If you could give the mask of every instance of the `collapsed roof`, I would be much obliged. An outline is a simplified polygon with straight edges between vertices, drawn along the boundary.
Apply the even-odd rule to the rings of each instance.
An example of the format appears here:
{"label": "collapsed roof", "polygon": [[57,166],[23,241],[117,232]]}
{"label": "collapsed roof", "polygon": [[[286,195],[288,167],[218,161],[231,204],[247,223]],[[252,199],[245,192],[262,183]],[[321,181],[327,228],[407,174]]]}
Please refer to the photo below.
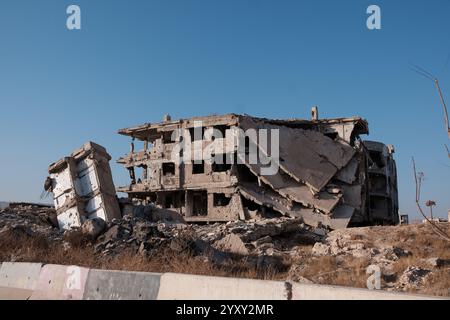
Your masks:
{"label": "collapsed roof", "polygon": [[[130,171],[131,184],[117,189],[128,193],[130,197],[152,202],[162,207],[171,208],[184,216],[187,221],[223,221],[254,218],[269,213],[300,217],[309,225],[325,225],[332,229],[346,228],[351,221],[370,222],[370,213],[368,209],[367,153],[360,138],[361,134],[368,134],[368,122],[360,117],[329,119],[318,119],[316,115],[312,120],[297,119],[279,120],[261,118],[245,115],[227,114],[176,120],[171,120],[169,116],[161,123],[149,123],[119,130],[119,134],[125,135],[144,142],[143,149],[137,152],[133,141],[130,153],[117,161]],[[187,148],[195,155],[203,152],[213,143],[222,145],[226,159],[235,159],[227,166],[217,166],[213,164],[190,161],[175,162],[172,158],[175,145],[186,140],[193,141]],[[237,132],[234,128],[247,132],[254,130],[261,132],[277,132],[279,153],[276,158],[272,157],[274,141],[262,143],[260,135],[246,135],[245,146],[235,144]],[[179,130],[190,133],[200,125],[203,129],[200,140],[196,137],[180,138],[172,132]],[[276,161],[278,171],[264,175],[264,169],[270,161]],[[212,139],[205,133],[209,129],[217,129],[225,134],[220,138]],[[258,162],[249,161],[248,150],[257,150]],[[142,176],[137,179],[135,172],[138,168],[142,170]],[[240,147],[245,147],[246,153],[239,153]]]}

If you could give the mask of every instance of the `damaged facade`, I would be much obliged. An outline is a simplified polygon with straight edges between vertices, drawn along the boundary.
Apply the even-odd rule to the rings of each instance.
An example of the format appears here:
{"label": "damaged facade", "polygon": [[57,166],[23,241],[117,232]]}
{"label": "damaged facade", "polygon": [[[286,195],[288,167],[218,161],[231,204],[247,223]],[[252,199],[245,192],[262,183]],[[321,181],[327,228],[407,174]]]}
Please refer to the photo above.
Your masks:
{"label": "damaged facade", "polygon": [[[397,186],[395,162],[392,156],[393,148],[380,143],[361,140],[360,135],[368,134],[368,123],[360,117],[329,119],[318,119],[317,109],[313,109],[313,120],[294,119],[284,120],[274,120],[234,114],[193,118],[173,121],[168,117],[161,123],[143,125],[119,130],[120,134],[130,136],[132,140],[130,153],[118,160],[130,173],[131,183],[116,190],[128,194],[130,198],[175,211],[191,222],[231,221],[265,217],[286,216],[302,218],[306,224],[337,229],[355,225],[394,224],[399,223]],[[187,161],[174,161],[175,152],[182,158],[186,149],[177,149],[181,143],[194,157]],[[269,174],[265,173],[270,161],[276,161],[277,170]],[[260,132],[270,132],[270,137],[264,139],[259,135],[247,134],[253,131]],[[273,158],[275,141],[279,141],[278,156]],[[135,150],[136,140],[141,141],[143,149]],[[255,150],[258,155],[256,162],[250,160]],[[242,131],[245,135],[244,140],[237,138]],[[272,139],[272,132],[277,132],[277,140]],[[220,132],[219,138],[210,132]],[[216,152],[218,144],[222,153]],[[200,154],[204,157],[195,157]]]}
{"label": "damaged facade", "polygon": [[111,170],[109,164],[111,157],[103,147],[92,142],[88,142],[68,156],[50,165],[48,171],[50,175],[45,184],[45,189],[52,192],[59,226],[62,229],[70,229],[76,227],[80,227],[84,221],[88,219],[99,218],[108,222],[115,218],[120,218],[121,214],[112,178]]}

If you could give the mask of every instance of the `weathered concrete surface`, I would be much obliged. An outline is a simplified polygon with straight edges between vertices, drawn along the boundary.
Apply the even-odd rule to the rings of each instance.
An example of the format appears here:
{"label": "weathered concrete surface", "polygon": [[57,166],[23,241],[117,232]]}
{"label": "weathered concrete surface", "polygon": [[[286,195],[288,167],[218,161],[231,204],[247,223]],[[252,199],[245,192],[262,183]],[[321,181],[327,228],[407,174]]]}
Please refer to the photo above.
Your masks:
{"label": "weathered concrete surface", "polygon": [[[277,174],[271,175],[261,175],[261,169],[263,166],[259,163],[253,164],[246,162],[246,166],[260,179],[268,185],[275,191],[287,199],[289,199],[310,207],[316,208],[324,212],[328,213],[332,211],[334,207],[338,204],[340,197],[324,192],[320,192],[315,196],[307,186],[297,181],[285,173],[278,171]],[[246,159],[240,159],[243,161]]]}
{"label": "weathered concrete surface", "polygon": [[[14,300],[41,299],[57,299],[118,300],[122,299],[141,300],[170,300],[174,299],[197,300],[354,300],[358,299],[369,300],[428,300],[447,299],[439,297],[390,292],[382,290],[371,290],[347,287],[301,283],[289,281],[275,281],[204,276],[185,274],[168,273],[162,274],[139,272],[91,270],[75,266],[47,265],[35,291],[20,288],[0,286],[0,299]],[[70,277],[80,271],[90,275],[86,279],[86,285],[75,291],[64,290],[64,283],[69,290],[77,286],[76,282],[71,282]],[[26,276],[27,270],[17,263],[17,270],[22,270]],[[63,280],[68,272],[69,279]]]}
{"label": "weathered concrete surface", "polygon": [[0,273],[0,287],[6,287],[13,288],[30,290],[34,290],[38,282],[41,270],[42,264],[38,263],[25,263],[3,262],[1,266]]}
{"label": "weathered concrete surface", "polygon": [[356,177],[356,172],[359,166],[358,161],[355,156],[353,157],[346,166],[339,171],[337,173],[335,177],[339,180],[349,184],[351,184],[355,181]]}
{"label": "weathered concrete surface", "polygon": [[5,287],[0,287],[0,300],[28,300],[30,297],[33,291],[31,290],[17,288]]}
{"label": "weathered concrete surface", "polygon": [[83,299],[88,300],[155,300],[159,292],[161,274],[155,273],[133,272],[99,270],[91,269],[88,277]]}
{"label": "weathered concrete surface", "polygon": [[337,286],[301,284],[293,283],[292,286],[292,300],[438,300],[443,298],[409,294],[396,293],[379,290],[372,290]]}
{"label": "weathered concrete surface", "polygon": [[[240,121],[240,126],[246,130],[251,128],[258,129],[274,129],[279,130],[280,151],[280,157],[284,160],[280,162],[280,168],[293,177],[298,181],[303,181],[309,186],[317,192],[321,190],[341,168],[345,166],[355,154],[355,150],[349,145],[342,143],[338,143],[318,132],[298,128],[294,129],[283,126],[272,125],[249,118],[246,118]],[[267,155],[267,150],[262,151]],[[297,149],[302,152],[296,152]]]}
{"label": "weathered concrete surface", "polygon": [[76,266],[66,266],[49,264],[43,266],[40,274],[38,283],[31,297],[31,300],[80,300],[82,299],[89,269]]}
{"label": "weathered concrete surface", "polygon": [[59,225],[60,228],[66,230],[76,227],[80,227],[86,219],[99,218],[108,222],[115,218],[121,218],[120,209],[116,198],[116,194],[109,162],[111,158],[104,147],[92,142],[87,142],[80,148],[72,152],[70,156],[64,158],[50,165],[48,170],[50,175],[47,179],[46,184],[46,190],[53,193],[53,197]]}
{"label": "weathered concrete surface", "polygon": [[196,275],[166,273],[161,276],[161,284],[158,296],[158,300],[218,300],[287,300],[284,282],[272,281],[243,279],[219,277],[200,276]]}

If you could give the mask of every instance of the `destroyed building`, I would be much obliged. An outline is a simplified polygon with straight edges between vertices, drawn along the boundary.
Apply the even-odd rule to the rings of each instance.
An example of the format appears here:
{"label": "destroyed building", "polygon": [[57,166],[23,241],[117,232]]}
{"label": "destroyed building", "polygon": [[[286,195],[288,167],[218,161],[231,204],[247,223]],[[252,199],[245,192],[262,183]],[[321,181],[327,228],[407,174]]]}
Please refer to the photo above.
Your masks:
{"label": "destroyed building", "polygon": [[112,178],[111,170],[109,164],[111,157],[103,147],[92,142],[88,142],[78,149],[72,152],[70,156],[65,157],[50,165],[48,171],[50,175],[47,179],[45,189],[53,193],[53,198],[57,215],[58,224],[61,229],[70,229],[76,227],[80,227],[84,221],[88,219],[99,218],[108,222],[115,218],[120,218],[121,214]]}
{"label": "destroyed building", "polygon": [[[399,223],[397,186],[395,162],[392,156],[393,148],[377,142],[363,141],[360,136],[369,133],[367,121],[359,117],[328,119],[318,119],[317,108],[313,108],[312,120],[297,119],[279,120],[232,114],[173,120],[168,116],[160,123],[151,123],[119,130],[119,134],[132,137],[131,152],[117,161],[129,171],[131,181],[129,185],[117,188],[117,191],[127,193],[129,198],[175,211],[181,215],[189,222],[203,222],[243,220],[281,215],[302,218],[306,224],[336,229],[354,226],[380,224],[395,224]],[[137,141],[142,142],[142,149],[136,150]],[[256,153],[256,161],[251,160]],[[277,170],[272,170],[274,162]],[[187,151],[191,157],[185,157]]]}
{"label": "destroyed building", "polygon": [[[367,149],[369,153],[369,164],[367,172],[369,180],[369,207],[371,219],[383,223],[384,220],[391,220],[396,223],[400,222],[398,212],[399,207],[398,200],[397,178],[396,164],[393,158],[394,148],[391,144],[387,146],[380,142],[368,141],[364,141],[364,145]],[[386,217],[386,212],[391,213],[390,217]]]}

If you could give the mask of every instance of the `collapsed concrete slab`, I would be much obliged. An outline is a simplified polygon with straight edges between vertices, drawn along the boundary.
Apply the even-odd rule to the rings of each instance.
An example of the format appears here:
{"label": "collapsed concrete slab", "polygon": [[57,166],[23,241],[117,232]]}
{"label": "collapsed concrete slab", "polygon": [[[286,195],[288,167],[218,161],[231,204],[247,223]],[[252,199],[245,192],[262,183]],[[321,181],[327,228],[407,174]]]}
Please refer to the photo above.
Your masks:
{"label": "collapsed concrete slab", "polygon": [[107,152],[105,148],[92,142],[88,142],[68,156],[50,165],[48,171],[50,175],[47,179],[46,186],[48,190],[52,192],[59,226],[62,229],[70,229],[76,227],[80,227],[86,219],[100,218],[106,221],[110,221],[115,218],[120,218],[121,214],[116,196],[116,193],[109,164],[111,157]]}

